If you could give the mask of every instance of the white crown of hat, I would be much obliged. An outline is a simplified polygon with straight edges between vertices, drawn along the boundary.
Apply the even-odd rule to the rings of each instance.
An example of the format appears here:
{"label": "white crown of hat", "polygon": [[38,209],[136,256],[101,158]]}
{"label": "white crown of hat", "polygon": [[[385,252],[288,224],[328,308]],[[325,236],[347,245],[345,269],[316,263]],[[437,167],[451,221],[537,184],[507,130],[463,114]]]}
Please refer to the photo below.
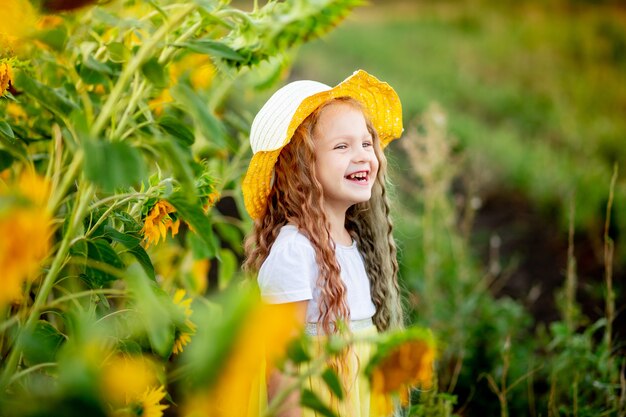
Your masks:
{"label": "white crown of hat", "polygon": [[261,151],[272,151],[281,148],[285,143],[287,132],[292,119],[301,103],[307,98],[318,93],[331,90],[330,86],[316,81],[306,80],[301,80],[289,83],[275,92],[256,115],[252,123],[250,134],[250,142],[252,150],[254,154]]}

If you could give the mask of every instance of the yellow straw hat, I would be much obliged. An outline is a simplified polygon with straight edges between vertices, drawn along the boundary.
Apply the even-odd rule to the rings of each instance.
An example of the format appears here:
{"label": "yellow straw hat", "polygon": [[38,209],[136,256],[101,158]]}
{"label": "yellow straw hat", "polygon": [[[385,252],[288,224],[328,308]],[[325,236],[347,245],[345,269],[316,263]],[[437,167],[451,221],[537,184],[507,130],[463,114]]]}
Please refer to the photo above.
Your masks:
{"label": "yellow straw hat", "polygon": [[308,80],[296,81],[288,84],[276,91],[264,105],[254,119],[251,127],[250,140],[253,153],[242,187],[246,210],[254,220],[262,217],[265,212],[272,182],[274,166],[282,148],[289,143],[297,127],[318,107],[329,100],[340,97],[352,97],[363,105],[379,137],[382,149],[394,139],[399,138],[403,132],[401,103],[397,94],[387,83],[380,81],[363,70],[359,70],[333,88],[322,83]]}

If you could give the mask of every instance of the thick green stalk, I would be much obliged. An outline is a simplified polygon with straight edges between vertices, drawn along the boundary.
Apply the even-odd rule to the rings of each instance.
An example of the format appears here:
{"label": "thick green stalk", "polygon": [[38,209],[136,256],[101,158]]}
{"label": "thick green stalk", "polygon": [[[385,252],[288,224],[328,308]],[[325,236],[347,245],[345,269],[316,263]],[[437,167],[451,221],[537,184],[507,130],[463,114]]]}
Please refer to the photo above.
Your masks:
{"label": "thick green stalk", "polygon": [[82,164],[84,156],[84,152],[79,148],[72,158],[72,161],[66,172],[63,176],[63,181],[59,187],[55,188],[54,193],[48,201],[48,209],[50,213],[56,213],[58,206],[62,200],[70,186],[75,180],[75,178],[80,168],[82,168]]}

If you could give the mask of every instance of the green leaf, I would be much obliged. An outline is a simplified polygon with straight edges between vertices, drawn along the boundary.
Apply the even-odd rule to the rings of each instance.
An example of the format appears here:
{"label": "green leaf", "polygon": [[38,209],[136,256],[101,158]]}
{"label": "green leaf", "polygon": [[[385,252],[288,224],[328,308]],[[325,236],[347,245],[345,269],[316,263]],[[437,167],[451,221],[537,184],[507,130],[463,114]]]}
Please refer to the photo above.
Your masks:
{"label": "green leaf", "polygon": [[146,174],[145,163],[139,151],[135,148],[124,142],[110,142],[102,141],[86,140],[82,142],[85,149],[85,161],[84,168],[87,178],[107,192],[113,192],[117,188],[127,187],[135,184],[141,181]]}
{"label": "green leaf", "polygon": [[161,127],[168,133],[177,139],[178,139],[180,144],[184,146],[191,146],[195,140],[194,133],[183,123],[178,118],[170,116],[164,116],[158,122]]}
{"label": "green leaf", "polygon": [[[191,165],[193,161],[191,151],[188,147],[184,148],[180,146],[178,141],[169,139],[165,140],[160,140],[156,142],[154,146],[160,152],[160,156],[167,159],[170,164],[175,178],[177,178],[182,188],[191,190],[195,189],[194,182],[194,177]],[[159,181],[158,176],[154,177],[157,182]],[[152,181],[150,185],[154,185]]]}
{"label": "green leaf", "polygon": [[15,136],[13,131],[11,127],[8,123],[3,120],[0,120],[0,134],[9,139],[15,140]]}
{"label": "green leaf", "polygon": [[188,377],[195,386],[211,386],[223,370],[228,356],[233,350],[233,345],[240,336],[241,330],[254,304],[257,300],[250,286],[241,286],[236,288],[232,288],[221,293],[217,304],[199,304],[194,311],[194,318],[198,329],[191,345],[183,353],[183,359],[186,365],[181,369],[188,369]]}
{"label": "green leaf", "polygon": [[336,372],[329,368],[328,368],[321,374],[322,378],[328,387],[336,397],[340,400],[344,398],[344,394],[341,383],[338,376]]}
{"label": "green leaf", "polygon": [[138,234],[142,228],[142,227],[131,215],[126,212],[122,211],[114,211],[111,215],[117,220],[118,220],[123,224],[125,233],[131,233]]}
{"label": "green leaf", "polygon": [[287,355],[292,362],[298,364],[309,361],[311,358],[307,350],[307,347],[305,343],[303,338],[299,337],[292,340],[287,347]]}
{"label": "green leaf", "polygon": [[126,248],[131,249],[139,245],[141,241],[139,237],[125,233],[123,233],[108,225],[104,225],[104,236],[109,238],[125,246]]}
{"label": "green leaf", "polygon": [[213,40],[209,40],[199,39],[201,40],[196,40],[179,44],[177,46],[185,47],[190,50],[199,53],[226,59],[233,61],[244,61],[245,59],[242,55],[227,45],[221,42]]}
{"label": "green leaf", "polygon": [[159,63],[157,57],[152,57],[143,64],[141,68],[142,72],[151,83],[155,86],[159,88],[164,88],[168,86],[168,81],[164,70],[162,64]]}
{"label": "green leaf", "polygon": [[140,313],[144,327],[153,350],[163,358],[169,358],[173,347],[175,334],[175,327],[170,312],[174,307],[172,300],[154,282],[148,279],[142,269],[134,264],[129,267],[125,277],[127,282],[137,309]]}
{"label": "green leaf", "polygon": [[48,45],[57,51],[63,51],[67,40],[67,31],[63,25],[58,27],[54,28],[37,33],[36,38],[41,42]]}
{"label": "green leaf", "polygon": [[234,275],[237,269],[238,265],[238,261],[236,257],[231,250],[227,249],[220,249],[219,254],[220,254],[219,259],[218,279],[219,287],[222,289],[227,287]]}
{"label": "green leaf", "polygon": [[109,80],[109,76],[113,74],[112,69],[105,63],[99,61],[95,59],[91,56],[88,56],[87,59],[82,62],[79,67],[79,74],[85,83],[90,84],[105,84]]}
{"label": "green leaf", "polygon": [[217,147],[222,148],[226,147],[225,136],[225,130],[222,124],[210,111],[206,103],[202,101],[199,95],[188,86],[181,83],[171,88],[170,91],[177,104],[179,105],[193,117],[196,125],[200,131],[210,142],[214,143]]}
{"label": "green leaf", "polygon": [[[92,260],[102,263],[114,268],[123,269],[124,265],[118,255],[106,239],[99,238],[97,239],[87,240],[87,257]],[[96,266],[87,266],[85,269],[85,278],[92,289],[93,288],[101,288],[107,283],[118,279],[118,277],[100,269]]]}
{"label": "green leaf", "polygon": [[11,166],[14,160],[11,154],[10,153],[0,149],[0,171],[2,171],[7,168]]}
{"label": "green leaf", "polygon": [[123,43],[119,42],[112,42],[107,45],[107,49],[109,54],[109,57],[112,62],[121,63],[125,62],[127,60],[129,53],[128,49],[124,45]]}
{"label": "green leaf", "polygon": [[3,153],[0,159],[0,165],[2,165],[0,171],[10,166],[14,158],[26,159],[27,153],[24,144],[16,139],[14,132],[9,124],[0,118],[0,150],[1,148]]}
{"label": "green leaf", "polygon": [[186,233],[186,240],[187,246],[191,249],[194,260],[204,259],[208,259],[216,257],[215,247],[213,245],[209,245],[200,237],[195,233]]}
{"label": "green leaf", "polygon": [[123,233],[110,226],[105,226],[105,232],[104,236],[109,238],[125,246],[130,254],[132,254],[142,267],[151,280],[156,281],[156,276],[154,267],[149,256],[145,250],[140,244],[141,242],[141,238],[133,234]]}
{"label": "green leaf", "polygon": [[65,336],[59,332],[59,331],[47,321],[41,320],[35,324],[34,328],[26,330],[21,339],[22,345],[22,352],[25,363],[29,366],[33,366],[40,363],[54,362],[58,352],[65,340]]}
{"label": "green leaf", "polygon": [[122,353],[131,354],[142,354],[142,349],[140,344],[135,341],[131,339],[123,339],[118,342],[117,346],[117,350]]}
{"label": "green leaf", "polygon": [[[106,207],[101,207],[97,209],[92,211],[87,215],[83,221],[83,227],[87,230],[91,229],[90,234],[91,238],[102,237],[105,232],[105,227],[109,224],[109,219],[102,219],[106,212]],[[95,229],[93,228],[98,221],[103,220]]]}
{"label": "green leaf", "polygon": [[113,72],[109,66],[105,63],[97,60],[91,56],[88,56],[86,62],[85,60],[83,64],[88,68],[92,70],[102,74],[111,75],[113,74]]}
{"label": "green leaf", "polygon": [[198,235],[210,248],[213,253],[217,253],[217,247],[213,233],[210,220],[204,213],[197,198],[186,194],[181,191],[177,191],[167,199],[176,209],[180,215],[194,230]]}
{"label": "green leaf", "polygon": [[305,407],[309,408],[327,417],[338,417],[335,413],[322,402],[315,393],[308,389],[303,389],[300,400],[300,404]]}
{"label": "green leaf", "polygon": [[142,246],[138,245],[128,251],[137,259],[140,264],[150,279],[156,282],[156,276],[155,272],[154,267],[149,256],[145,250]]}
{"label": "green leaf", "polygon": [[22,72],[16,74],[16,85],[18,85],[29,95],[39,102],[44,107],[63,118],[67,117],[72,111],[78,108],[78,106],[68,98],[60,93],[60,92],[45,85],[29,77]]}
{"label": "green leaf", "polygon": [[242,254],[243,250],[242,246],[243,238],[244,238],[243,233],[240,228],[230,223],[222,222],[217,222],[213,224],[221,240],[228,243],[233,249],[237,254]]}

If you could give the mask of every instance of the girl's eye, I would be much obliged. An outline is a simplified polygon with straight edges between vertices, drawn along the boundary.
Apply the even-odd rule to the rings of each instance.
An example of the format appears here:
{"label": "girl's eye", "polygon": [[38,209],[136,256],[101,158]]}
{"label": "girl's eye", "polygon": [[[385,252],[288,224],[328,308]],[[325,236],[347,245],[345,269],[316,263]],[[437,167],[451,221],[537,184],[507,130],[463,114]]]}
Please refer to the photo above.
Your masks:
{"label": "girl's eye", "polygon": [[368,141],[364,141],[362,146],[365,148],[367,147],[371,147],[372,146],[372,142]]}
{"label": "girl's eye", "polygon": [[345,149],[348,147],[344,144],[338,144],[340,145],[336,145],[334,149]]}

